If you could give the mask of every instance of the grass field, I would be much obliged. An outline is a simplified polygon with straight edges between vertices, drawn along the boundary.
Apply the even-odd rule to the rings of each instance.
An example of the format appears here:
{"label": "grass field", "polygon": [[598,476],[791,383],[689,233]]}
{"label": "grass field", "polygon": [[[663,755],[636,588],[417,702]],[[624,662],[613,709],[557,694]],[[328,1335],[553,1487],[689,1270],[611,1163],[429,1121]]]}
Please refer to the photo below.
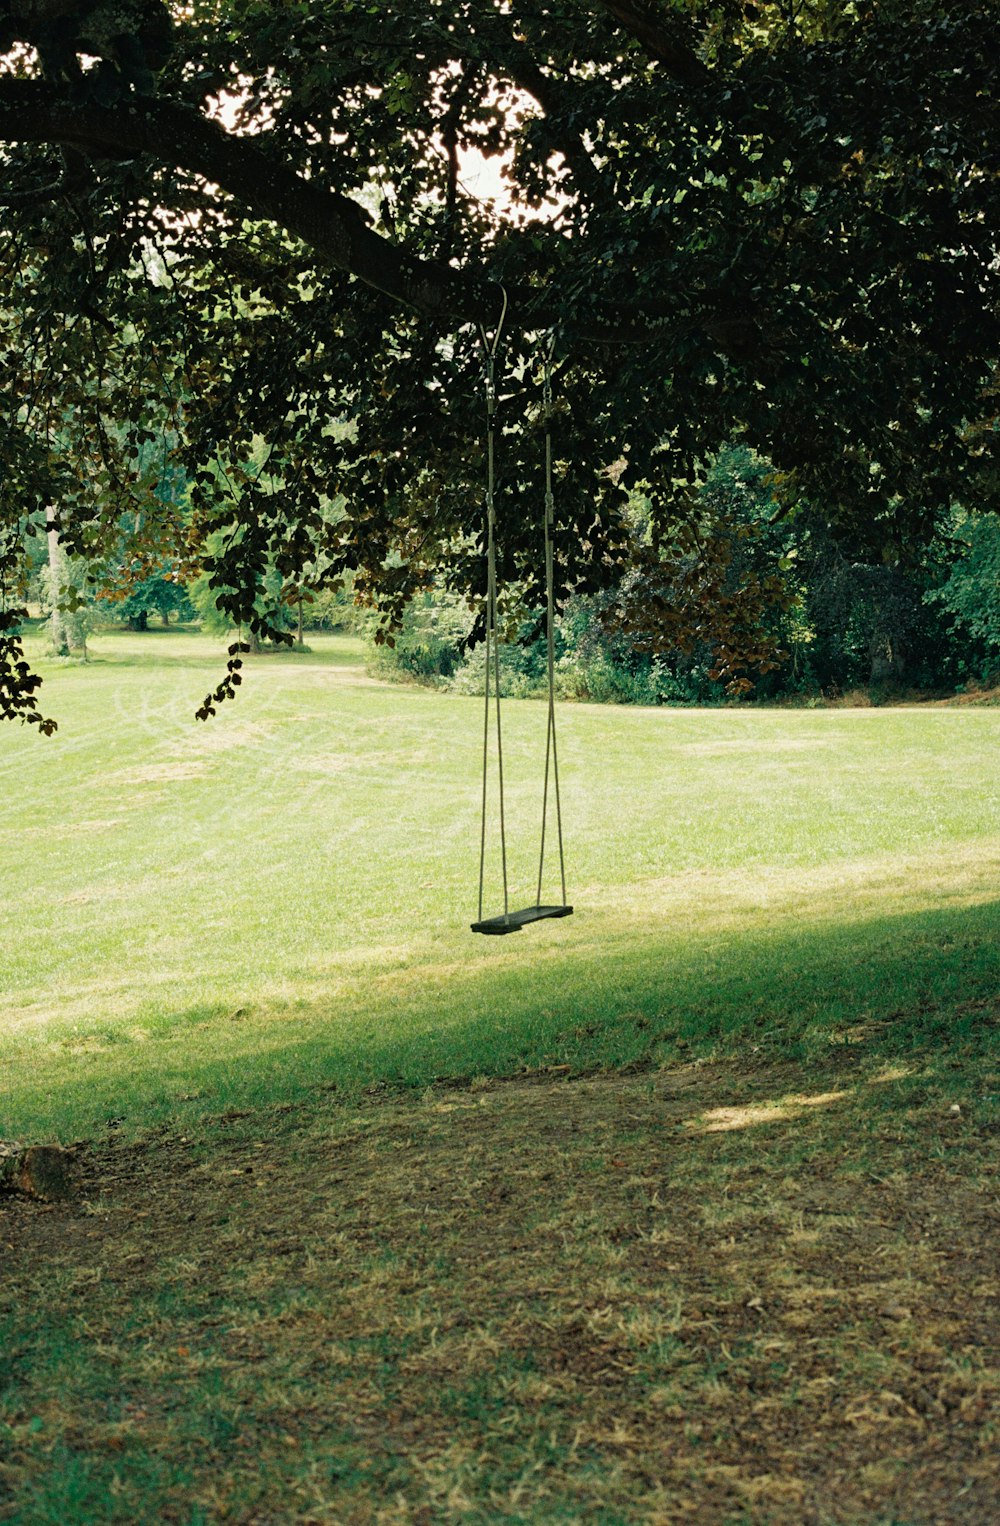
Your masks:
{"label": "grass field", "polygon": [[[239,700],[206,726],[191,717],[219,665],[218,650],[196,635],[170,633],[96,638],[92,664],[51,671],[45,695],[61,726],[53,740],[9,728],[0,755],[0,873],[6,929],[0,960],[3,1005],[0,1134],[88,1136],[114,1116],[133,1126],[225,1105],[280,1100],[322,1081],[350,1088],[566,1064],[579,1068],[669,1057],[679,1040],[707,1050],[736,1036],[792,1054],[911,1008],[886,1039],[903,1046],[948,1004],[993,994],[1000,974],[997,891],[1000,862],[1000,709],[939,708],[853,711],[563,709],[561,738],[572,918],[495,941],[472,937],[478,852],[479,701],[368,682],[350,640],[320,637],[313,654],[258,659]],[[515,905],[533,899],[544,713],[536,702],[507,707]]]}
{"label": "grass field", "polygon": [[[559,729],[572,917],[496,941],[474,937],[481,701],[371,683],[350,639],[313,639],[314,652],[255,659],[239,701],[203,727],[191,715],[220,668],[217,648],[189,632],[97,636],[88,667],[49,665],[45,698],[61,729],[50,741],[11,727],[1,738],[0,1138],[77,1140],[81,1191],[70,1205],[0,1205],[0,1521],[35,1522],[591,1523],[595,1526],[986,1526],[995,1519],[1000,1361],[997,1315],[999,709],[982,706],[839,710],[637,710],[565,706]],[[533,899],[544,709],[522,701],[506,711],[516,904]]]}

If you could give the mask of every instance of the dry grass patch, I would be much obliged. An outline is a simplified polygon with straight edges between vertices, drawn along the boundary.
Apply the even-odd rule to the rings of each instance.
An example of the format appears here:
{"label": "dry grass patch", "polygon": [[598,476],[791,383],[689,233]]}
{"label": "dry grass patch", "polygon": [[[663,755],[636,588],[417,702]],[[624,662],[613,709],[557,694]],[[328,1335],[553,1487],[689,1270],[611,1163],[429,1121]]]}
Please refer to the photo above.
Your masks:
{"label": "dry grass patch", "polygon": [[8,1204],[0,1212],[5,1277],[0,1297],[0,1519],[23,1521],[455,1522],[718,1523],[986,1526],[1000,1486],[996,1133],[933,1095],[917,1101],[857,1063],[838,1075],[704,1065],[651,1074],[429,1090],[423,1098],[217,1116],[186,1137],[170,1132],[81,1150],[82,1196],[73,1207]]}

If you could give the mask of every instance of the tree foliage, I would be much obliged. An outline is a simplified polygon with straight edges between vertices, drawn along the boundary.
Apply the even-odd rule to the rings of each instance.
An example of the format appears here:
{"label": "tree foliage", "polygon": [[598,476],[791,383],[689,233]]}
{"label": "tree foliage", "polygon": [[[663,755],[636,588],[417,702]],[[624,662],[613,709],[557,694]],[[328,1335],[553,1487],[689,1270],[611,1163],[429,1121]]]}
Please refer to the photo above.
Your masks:
{"label": "tree foliage", "polygon": [[995,515],[960,514],[954,537],[965,553],[951,565],[947,579],[930,597],[953,618],[952,630],[964,630],[979,641],[994,658],[1000,647],[1000,526]]}
{"label": "tree foliage", "polygon": [[[443,6],[435,0],[196,0],[174,11],[172,49],[164,45],[159,0],[128,0],[129,27],[93,67],[55,68],[11,4],[0,8],[9,63],[0,85],[5,212],[0,239],[0,367],[6,404],[0,430],[0,711],[38,721],[36,686],[16,642],[24,524],[54,502],[69,553],[99,559],[132,508],[143,555],[203,569],[227,618],[259,636],[273,634],[259,592],[268,568],[291,586],[334,587],[345,578],[391,622],[436,572],[449,588],[482,600],[482,369],[478,327],[495,334],[504,305],[499,449],[501,577],[537,603],[542,476],[539,374],[544,335],[555,334],[559,598],[603,588],[631,554],[626,505],[637,490],[649,501],[653,550],[699,541],[697,492],[719,447],[736,438],[774,463],[779,501],[822,503],[831,527],[889,566],[929,538],[957,500],[988,507],[996,495],[1000,16],[986,0],[532,0]],[[159,440],[191,485],[191,518],[154,499],[143,462]],[[95,5],[49,0],[74,57],[81,58]],[[504,196],[482,201],[466,186],[474,152],[503,165]],[[239,678],[237,652],[203,715]]]}

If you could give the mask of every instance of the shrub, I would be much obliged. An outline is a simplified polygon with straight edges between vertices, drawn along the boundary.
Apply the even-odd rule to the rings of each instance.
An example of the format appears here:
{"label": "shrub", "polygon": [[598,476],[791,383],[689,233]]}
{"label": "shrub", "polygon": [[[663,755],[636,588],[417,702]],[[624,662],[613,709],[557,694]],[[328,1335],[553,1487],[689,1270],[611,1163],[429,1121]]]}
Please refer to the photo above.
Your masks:
{"label": "shrub", "polygon": [[453,596],[427,592],[412,600],[405,612],[402,628],[391,637],[392,643],[375,639],[380,624],[376,615],[367,616],[367,666],[372,675],[435,684],[448,680],[461,664],[463,647],[471,620],[465,602]]}

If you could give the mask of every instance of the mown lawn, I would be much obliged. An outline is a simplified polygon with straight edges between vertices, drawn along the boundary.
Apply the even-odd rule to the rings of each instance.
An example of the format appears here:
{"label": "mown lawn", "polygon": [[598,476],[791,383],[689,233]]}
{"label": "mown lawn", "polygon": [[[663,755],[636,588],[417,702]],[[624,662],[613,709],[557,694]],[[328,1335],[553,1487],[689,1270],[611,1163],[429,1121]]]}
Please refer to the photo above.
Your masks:
{"label": "mown lawn", "polygon": [[[255,660],[241,698],[205,729],[190,718],[220,660],[201,637],[171,632],[96,638],[92,665],[51,669],[46,699],[62,723],[56,739],[4,732],[0,818],[0,1137],[74,1142],[78,1189],[66,1204],[0,1199],[0,1520],[32,1526],[146,1522],[408,1526],[993,1526],[1000,1489],[998,910],[997,709],[982,707],[831,711],[564,709],[560,719],[572,917],[498,941],[474,938],[480,701],[370,683],[350,640],[318,639],[313,653]],[[527,701],[507,708],[517,879],[531,899],[544,709]]]}
{"label": "mown lawn", "polygon": [[[357,645],[343,638],[314,639],[314,653],[257,659],[239,700],[203,726],[192,712],[219,669],[218,647],[197,636],[169,632],[96,637],[92,664],[51,670],[45,696],[61,723],[53,740],[8,728],[0,754],[0,874],[6,930],[0,954],[0,1135],[87,1137],[113,1117],[132,1127],[231,1105],[282,1100],[323,1085],[425,1084],[435,1076],[493,1074],[556,1063],[580,1068],[668,1058],[685,1042],[703,1053],[746,1039],[791,1055],[824,1048],[852,1025],[910,1013],[890,1026],[885,1043],[902,1048],[939,1024],[955,1024],[954,1003],[993,995],[1000,975],[997,898],[1000,857],[999,711],[991,708],[824,711],[563,708],[561,741],[572,918],[495,941],[472,936],[477,870],[480,701],[367,681]],[[510,703],[506,722],[515,904],[533,899],[545,711],[535,702]]]}

